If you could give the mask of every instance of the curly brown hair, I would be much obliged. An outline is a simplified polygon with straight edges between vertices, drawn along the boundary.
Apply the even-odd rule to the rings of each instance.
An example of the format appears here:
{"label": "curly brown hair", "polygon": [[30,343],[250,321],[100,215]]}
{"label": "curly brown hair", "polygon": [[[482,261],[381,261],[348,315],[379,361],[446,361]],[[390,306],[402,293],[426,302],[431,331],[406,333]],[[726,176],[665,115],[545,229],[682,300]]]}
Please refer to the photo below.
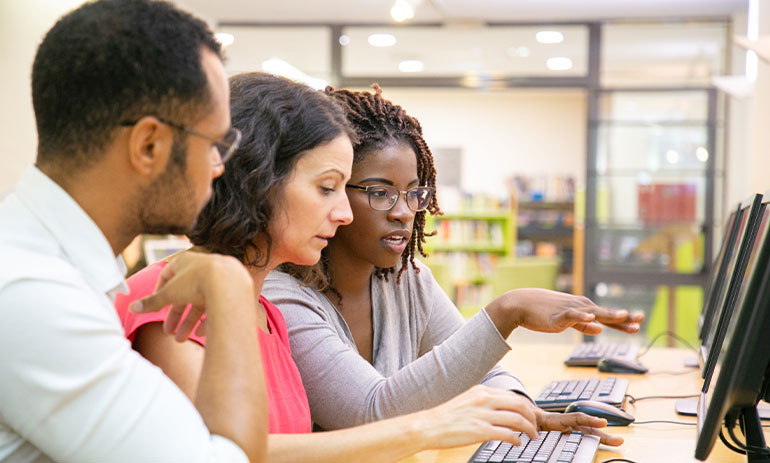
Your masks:
{"label": "curly brown hair", "polygon": [[[254,72],[236,75],[230,78],[230,98],[232,125],[243,133],[239,148],[227,163],[224,173],[213,181],[213,197],[199,215],[193,230],[188,235],[193,244],[203,246],[211,251],[235,257],[247,265],[263,267],[268,263],[272,239],[268,231],[268,224],[281,204],[285,184],[299,159],[308,151],[341,135],[347,135],[354,143],[355,135],[340,105],[322,92],[284,78],[264,73]],[[255,245],[255,239],[259,236],[265,239],[266,247],[262,249]]]}
{"label": "curly brown hair", "polygon": [[[354,144],[354,165],[360,162],[374,152],[396,144],[404,144],[412,148],[416,156],[417,162],[419,185],[436,188],[436,172],[432,154],[423,137],[422,127],[417,119],[407,114],[402,107],[382,97],[382,90],[378,84],[372,84],[373,92],[336,89],[330,86],[326,87],[325,93],[333,98],[344,108],[348,120],[353,127],[357,140]],[[328,266],[328,247],[322,251],[321,261],[316,266],[306,267],[289,264],[281,265],[280,270],[290,274],[307,285],[322,291],[331,291],[341,300],[340,294],[333,288],[333,279]],[[427,256],[423,249],[424,237],[433,235],[425,232],[425,211],[420,211],[415,214],[412,236],[401,258],[402,263],[397,275],[397,283],[410,265],[418,273],[419,269],[414,262],[415,253],[419,252],[423,257]],[[395,267],[375,269],[375,276],[387,279],[389,274],[395,273]],[[431,200],[427,209],[432,215],[441,214],[435,194]]]}

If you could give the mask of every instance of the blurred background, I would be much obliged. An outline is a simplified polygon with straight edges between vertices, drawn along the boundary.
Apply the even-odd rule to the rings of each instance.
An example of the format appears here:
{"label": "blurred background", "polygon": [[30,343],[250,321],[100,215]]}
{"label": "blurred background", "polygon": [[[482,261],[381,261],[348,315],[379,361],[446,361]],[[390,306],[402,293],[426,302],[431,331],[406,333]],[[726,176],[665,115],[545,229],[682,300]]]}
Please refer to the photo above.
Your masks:
{"label": "blurred background", "polygon": [[[494,297],[511,288],[537,286],[587,295],[601,304],[646,311],[647,317],[640,339],[668,329],[695,341],[695,323],[703,302],[703,288],[724,230],[725,214],[740,200],[770,186],[770,0],[330,0],[326,1],[180,0],[176,4],[207,20],[225,46],[229,74],[258,70],[283,75],[320,89],[329,85],[362,89],[377,81],[385,95],[419,119],[437,162],[440,204],[446,215],[432,218],[427,225],[438,234],[429,240],[427,264],[463,314],[469,316]],[[34,161],[36,135],[31,103],[29,75],[36,46],[57,17],[82,2],[71,0],[0,1],[0,39],[3,163],[0,173],[0,198],[10,191],[26,165]],[[183,237],[142,237],[125,255],[135,268],[187,246]],[[554,336],[540,339],[572,342],[574,338]]]}

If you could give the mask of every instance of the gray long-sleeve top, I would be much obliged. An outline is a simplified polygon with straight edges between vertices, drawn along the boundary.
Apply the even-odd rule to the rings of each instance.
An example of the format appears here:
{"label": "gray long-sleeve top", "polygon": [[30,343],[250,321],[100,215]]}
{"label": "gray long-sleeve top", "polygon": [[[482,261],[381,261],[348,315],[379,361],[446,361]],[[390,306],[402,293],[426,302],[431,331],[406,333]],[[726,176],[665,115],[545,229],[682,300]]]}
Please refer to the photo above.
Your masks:
{"label": "gray long-sleeve top", "polygon": [[419,274],[411,268],[402,275],[401,283],[397,284],[393,275],[386,281],[375,276],[371,276],[371,290],[373,333],[373,364],[360,356],[346,322],[326,296],[284,273],[272,271],[263,285],[263,295],[280,309],[286,319],[293,358],[297,364],[308,396],[312,416],[315,424],[326,430],[344,428],[429,408],[444,402],[479,383],[492,387],[524,392],[524,387],[514,376],[495,365],[511,349],[483,309],[466,323],[425,265],[418,263]]}

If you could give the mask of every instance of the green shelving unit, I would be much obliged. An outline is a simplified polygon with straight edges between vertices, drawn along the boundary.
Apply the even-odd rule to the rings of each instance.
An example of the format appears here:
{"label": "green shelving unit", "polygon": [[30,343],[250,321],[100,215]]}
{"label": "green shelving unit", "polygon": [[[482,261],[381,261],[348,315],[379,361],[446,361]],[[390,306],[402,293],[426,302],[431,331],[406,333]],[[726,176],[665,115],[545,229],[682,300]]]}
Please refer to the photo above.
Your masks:
{"label": "green shelving unit", "polygon": [[449,213],[439,216],[428,216],[426,222],[426,232],[437,232],[436,236],[426,237],[425,250],[431,256],[425,261],[442,287],[453,300],[461,314],[467,318],[476,313],[480,307],[491,301],[494,296],[492,286],[495,265],[498,261],[514,255],[515,247],[515,217],[510,209],[502,210],[475,210]]}

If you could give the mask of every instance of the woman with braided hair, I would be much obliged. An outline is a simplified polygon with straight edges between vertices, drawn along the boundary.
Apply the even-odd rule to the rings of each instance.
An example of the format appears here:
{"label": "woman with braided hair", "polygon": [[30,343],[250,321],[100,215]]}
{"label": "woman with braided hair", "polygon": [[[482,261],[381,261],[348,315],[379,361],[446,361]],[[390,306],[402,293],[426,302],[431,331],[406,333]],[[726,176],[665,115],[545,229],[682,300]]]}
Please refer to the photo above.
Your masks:
{"label": "woman with braided hair", "polygon": [[[398,106],[383,98],[381,89],[375,84],[373,93],[327,88],[325,92],[343,105],[356,136],[352,174],[346,189],[353,213],[353,223],[340,227],[323,252],[320,263],[311,267],[285,265],[267,276],[262,292],[285,313],[293,355],[302,376],[315,425],[325,429],[337,429],[409,413],[437,405],[479,383],[527,396],[523,386],[513,375],[495,366],[510,348],[505,340],[517,326],[545,332],[560,332],[570,327],[591,335],[602,331],[598,322],[629,333],[636,332],[644,315],[599,307],[586,298],[540,289],[513,290],[496,299],[466,323],[436,282],[427,267],[414,258],[418,252],[423,255],[425,213],[438,214],[440,210],[435,195],[436,173],[430,149],[424,140],[419,122]],[[540,428],[555,430],[574,428],[576,416],[536,411]],[[617,445],[623,440],[600,433],[603,442]]]}
{"label": "woman with braided hair", "polygon": [[[455,447],[493,439],[521,443],[516,431],[521,431],[533,438],[537,437],[534,407],[528,399],[480,385],[436,407],[350,429],[313,434],[310,411],[300,375],[292,358],[286,326],[280,311],[260,290],[267,272],[285,261],[308,265],[317,262],[326,243],[340,225],[348,224],[353,219],[345,191],[354,155],[351,142],[355,137],[340,106],[330,97],[294,81],[262,73],[247,73],[230,77],[231,124],[243,134],[241,144],[213,185],[213,195],[188,235],[198,252],[223,254],[244,264],[252,280],[257,324],[254,328],[262,361],[252,366],[263,370],[267,402],[269,435],[266,461],[290,463],[357,461],[393,462],[425,449]],[[199,409],[211,407],[199,388],[206,343],[205,326],[167,317],[168,307],[157,313],[132,313],[127,306],[151,294],[159,284],[163,286],[174,266],[161,260],[129,278],[130,294],[118,296],[116,309],[133,348],[164,371]],[[607,421],[581,414],[578,423],[589,426],[604,426]],[[228,274],[206,274],[211,279],[231,278]],[[193,258],[186,251],[175,259]],[[205,385],[217,388],[215,379]],[[185,309],[194,314],[200,307]]]}

